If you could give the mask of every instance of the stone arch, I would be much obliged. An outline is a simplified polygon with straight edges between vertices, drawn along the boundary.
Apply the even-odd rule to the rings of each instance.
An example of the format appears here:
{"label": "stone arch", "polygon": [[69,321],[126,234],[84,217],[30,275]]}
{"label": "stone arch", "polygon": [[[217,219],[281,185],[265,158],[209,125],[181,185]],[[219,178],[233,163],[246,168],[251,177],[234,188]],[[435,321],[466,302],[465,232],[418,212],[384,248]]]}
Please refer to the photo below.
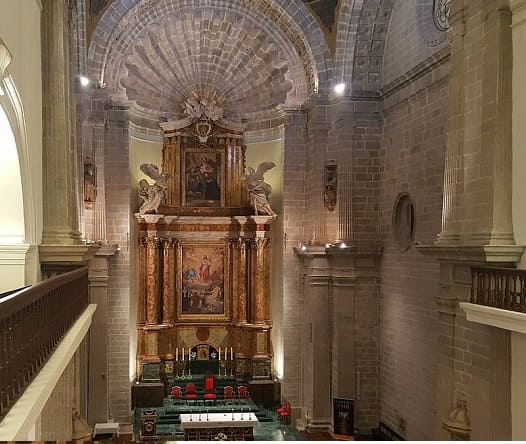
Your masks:
{"label": "stone arch", "polygon": [[[277,41],[289,40],[294,46],[296,52],[302,61],[305,74],[308,79],[310,92],[323,91],[327,89],[332,73],[332,59],[326,41],[318,23],[301,1],[297,0],[260,0],[256,2],[249,0],[239,0],[234,3],[230,1],[219,1],[215,6],[224,9],[232,9],[266,23],[267,31]],[[140,0],[117,0],[106,11],[96,29],[89,50],[89,59],[91,63],[91,75],[101,83],[108,82],[107,68],[113,52],[125,53],[135,34],[129,31],[133,29],[142,29],[150,23],[171,11],[176,13],[179,5],[184,4],[186,0],[177,0],[166,2],[155,9],[148,9],[148,5]]]}
{"label": "stone arch", "polygon": [[23,222],[24,229],[23,238],[18,243],[25,242],[31,244],[37,244],[39,241],[39,235],[36,221],[38,220],[36,208],[36,203],[33,192],[33,182],[29,160],[29,147],[27,141],[27,136],[25,118],[22,102],[14,81],[11,76],[8,76],[0,82],[4,95],[0,97],[0,106],[5,114],[10,126],[16,147],[17,155],[17,163],[10,166],[18,171],[20,179],[21,213],[20,217]]}

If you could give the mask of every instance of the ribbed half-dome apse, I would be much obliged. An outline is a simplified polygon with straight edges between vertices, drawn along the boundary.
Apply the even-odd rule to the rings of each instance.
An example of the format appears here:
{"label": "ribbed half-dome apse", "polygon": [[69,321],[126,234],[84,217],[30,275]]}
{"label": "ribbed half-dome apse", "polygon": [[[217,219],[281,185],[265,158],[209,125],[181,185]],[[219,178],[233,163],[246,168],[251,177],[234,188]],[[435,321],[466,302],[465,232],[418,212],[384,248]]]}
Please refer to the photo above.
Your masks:
{"label": "ribbed half-dome apse", "polygon": [[267,34],[251,20],[230,11],[209,9],[166,16],[158,23],[149,26],[135,41],[121,66],[120,85],[129,101],[134,102],[135,115],[141,117],[141,125],[156,128],[160,117],[175,118],[182,116],[182,103],[194,93],[203,98],[214,98],[225,106],[227,118],[233,120],[261,121],[271,119],[277,105],[289,102],[302,102],[307,95],[305,91],[294,91],[293,82],[288,78],[288,64],[275,43],[271,41]]}

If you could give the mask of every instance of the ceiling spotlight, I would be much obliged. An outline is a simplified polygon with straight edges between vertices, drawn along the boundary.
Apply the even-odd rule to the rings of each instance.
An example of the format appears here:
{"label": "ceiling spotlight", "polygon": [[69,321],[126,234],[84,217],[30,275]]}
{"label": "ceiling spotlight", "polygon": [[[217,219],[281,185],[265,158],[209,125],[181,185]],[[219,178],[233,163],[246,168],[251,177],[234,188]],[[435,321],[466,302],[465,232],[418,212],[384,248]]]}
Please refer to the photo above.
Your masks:
{"label": "ceiling spotlight", "polygon": [[335,93],[340,95],[344,93],[345,89],[345,83],[338,83],[334,88]]}
{"label": "ceiling spotlight", "polygon": [[88,78],[84,76],[80,76],[80,82],[81,86],[85,87],[89,85],[90,82]]}

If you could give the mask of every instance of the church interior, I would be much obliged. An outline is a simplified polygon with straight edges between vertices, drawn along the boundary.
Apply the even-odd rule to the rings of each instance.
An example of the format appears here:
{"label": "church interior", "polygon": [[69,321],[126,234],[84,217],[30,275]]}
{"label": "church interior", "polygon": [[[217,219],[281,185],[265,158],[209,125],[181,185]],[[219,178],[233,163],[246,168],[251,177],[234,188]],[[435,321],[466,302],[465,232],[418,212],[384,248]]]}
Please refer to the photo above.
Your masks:
{"label": "church interior", "polygon": [[526,159],[526,0],[0,0],[0,194],[0,441],[66,441],[128,436],[128,440],[525,440],[526,365],[526,202],[522,197]]}

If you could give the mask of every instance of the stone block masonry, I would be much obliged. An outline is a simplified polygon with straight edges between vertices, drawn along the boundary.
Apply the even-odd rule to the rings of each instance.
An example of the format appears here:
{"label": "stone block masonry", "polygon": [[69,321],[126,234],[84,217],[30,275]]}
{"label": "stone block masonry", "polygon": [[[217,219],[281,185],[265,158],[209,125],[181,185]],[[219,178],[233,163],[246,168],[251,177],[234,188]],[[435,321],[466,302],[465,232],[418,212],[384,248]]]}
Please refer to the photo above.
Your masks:
{"label": "stone block masonry", "polygon": [[109,413],[117,422],[129,422],[131,410],[130,391],[129,346],[130,317],[129,308],[130,280],[130,264],[128,246],[130,207],[129,140],[128,129],[128,110],[110,106],[106,110],[105,143],[106,150],[105,155],[106,223],[106,237],[109,243],[120,245],[120,250],[110,261],[110,276],[108,290],[107,319],[108,331],[108,376],[109,398]]}

